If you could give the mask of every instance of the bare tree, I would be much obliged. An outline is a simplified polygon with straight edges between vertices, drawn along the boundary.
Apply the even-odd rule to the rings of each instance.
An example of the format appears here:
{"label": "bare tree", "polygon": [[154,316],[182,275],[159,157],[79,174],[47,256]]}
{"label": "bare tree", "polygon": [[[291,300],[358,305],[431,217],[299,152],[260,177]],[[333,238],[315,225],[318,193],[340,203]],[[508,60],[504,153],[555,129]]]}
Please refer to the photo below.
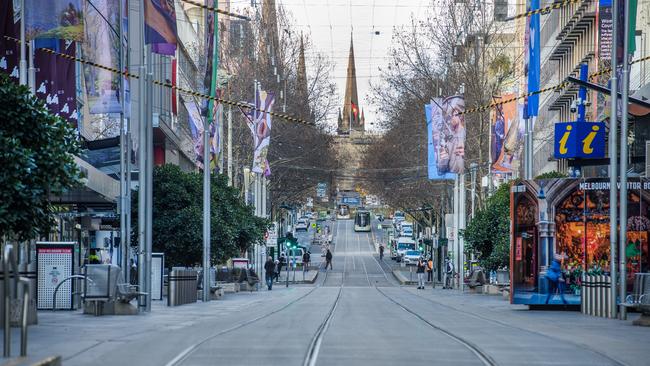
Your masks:
{"label": "bare tree", "polygon": [[[374,192],[397,207],[418,207],[429,204],[433,207],[447,204],[449,183],[428,181],[426,176],[427,154],[427,138],[424,106],[434,97],[464,94],[467,108],[479,107],[489,103],[513,82],[513,63],[521,53],[511,47],[515,40],[513,31],[504,30],[503,23],[494,20],[492,6],[482,1],[470,0],[463,2],[446,0],[437,2],[424,21],[413,18],[409,24],[397,29],[394,33],[389,65],[381,69],[381,82],[372,86],[373,93],[371,99],[383,117],[379,122],[385,133],[370,150],[365,161],[365,167],[369,169],[387,168],[398,170],[400,166],[417,167],[417,173],[409,172],[413,183],[398,185],[381,174],[375,174],[371,186]],[[479,176],[487,174],[489,168],[488,159],[490,126],[489,110],[464,115],[467,128],[465,154],[466,165],[475,162],[479,164]]]}

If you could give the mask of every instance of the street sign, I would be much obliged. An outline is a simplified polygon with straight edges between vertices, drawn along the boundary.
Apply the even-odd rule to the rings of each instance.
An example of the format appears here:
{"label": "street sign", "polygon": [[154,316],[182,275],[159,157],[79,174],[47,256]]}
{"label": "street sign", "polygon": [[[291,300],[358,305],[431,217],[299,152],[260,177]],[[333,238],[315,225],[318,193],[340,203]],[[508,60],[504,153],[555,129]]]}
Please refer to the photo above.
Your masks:
{"label": "street sign", "polygon": [[327,183],[321,182],[322,183],[318,183],[316,191],[317,195],[318,198],[322,198],[326,196],[327,194]]}

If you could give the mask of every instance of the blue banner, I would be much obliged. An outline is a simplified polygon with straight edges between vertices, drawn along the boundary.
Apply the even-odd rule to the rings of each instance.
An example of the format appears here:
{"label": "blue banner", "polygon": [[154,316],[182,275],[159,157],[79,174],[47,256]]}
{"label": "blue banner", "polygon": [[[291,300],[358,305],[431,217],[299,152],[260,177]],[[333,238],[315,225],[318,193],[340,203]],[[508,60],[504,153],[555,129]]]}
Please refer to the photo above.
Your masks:
{"label": "blue banner", "polygon": [[439,164],[438,150],[444,150],[445,142],[445,135],[443,131],[447,126],[443,113],[442,108],[439,106],[442,102],[442,99],[432,100],[430,104],[425,105],[425,111],[427,128],[428,150],[428,178],[431,180],[455,179],[455,174],[449,172],[449,169],[439,169]]}
{"label": "blue banner", "polygon": [[[538,13],[530,16],[529,37],[529,51],[528,78],[528,93],[535,92],[540,90],[540,70],[541,66],[540,61],[540,54],[541,50],[540,43],[540,14]],[[528,96],[527,105],[527,117],[533,117],[538,115],[539,103],[539,94]],[[531,6],[530,10],[538,10],[540,7],[540,0],[531,0]]]}
{"label": "blue banner", "polygon": [[554,156],[556,158],[605,158],[605,137],[606,131],[604,122],[565,122],[555,124],[555,133]]}

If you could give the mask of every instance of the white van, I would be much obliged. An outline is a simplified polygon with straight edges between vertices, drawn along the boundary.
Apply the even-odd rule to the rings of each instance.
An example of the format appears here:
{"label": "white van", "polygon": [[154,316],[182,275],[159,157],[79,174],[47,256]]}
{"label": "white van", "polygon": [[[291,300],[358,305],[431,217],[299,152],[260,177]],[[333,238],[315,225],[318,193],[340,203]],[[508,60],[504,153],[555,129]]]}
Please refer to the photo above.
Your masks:
{"label": "white van", "polygon": [[398,258],[403,256],[407,251],[412,250],[416,250],[416,243],[412,238],[406,237],[401,237],[397,239],[397,254]]}
{"label": "white van", "polygon": [[414,231],[413,223],[404,221],[400,225],[400,236],[405,237],[413,238],[413,229]]}

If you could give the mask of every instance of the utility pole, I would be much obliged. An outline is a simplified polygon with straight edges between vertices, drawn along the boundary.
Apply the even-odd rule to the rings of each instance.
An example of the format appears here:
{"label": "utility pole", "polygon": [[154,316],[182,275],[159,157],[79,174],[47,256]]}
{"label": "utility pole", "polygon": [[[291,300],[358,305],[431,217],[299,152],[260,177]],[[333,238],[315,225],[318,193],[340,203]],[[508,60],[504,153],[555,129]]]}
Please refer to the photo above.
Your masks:
{"label": "utility pole", "polygon": [[145,283],[145,291],[148,295],[146,297],[146,311],[151,312],[151,287],[152,239],[153,187],[153,91],[153,53],[150,45],[146,47],[148,51],[147,58],[147,83],[146,88],[147,94],[146,111],[146,169],[145,173],[146,199],[146,220],[145,229],[146,227],[145,266],[146,269],[144,273]]}
{"label": "utility pole", "polygon": [[27,85],[27,73],[26,50],[26,33],[25,26],[26,22],[25,11],[25,0],[20,0],[21,23],[20,26],[20,51],[19,74],[19,81],[20,85]]}
{"label": "utility pole", "polygon": [[232,158],[233,160],[232,141],[232,108],[229,104],[227,114],[227,162],[228,178],[228,182],[229,186],[233,186],[233,165]]}
{"label": "utility pole", "polygon": [[126,153],[125,149],[127,144],[126,134],[125,111],[125,93],[124,76],[121,74],[124,70],[124,54],[123,31],[123,3],[118,3],[118,20],[119,56],[118,66],[120,71],[119,95],[120,101],[120,194],[119,204],[120,212],[120,229],[121,265],[123,273],[123,281],[129,284],[128,257],[128,243],[125,241],[127,236],[126,231],[127,211],[126,207],[127,203],[126,196],[127,185],[126,176]]}
{"label": "utility pole", "polygon": [[[145,101],[147,82],[146,78],[147,72],[146,59],[149,58],[147,54],[147,48],[144,44],[144,3],[141,1],[139,5],[139,13],[135,18],[140,19],[138,26],[141,32],[139,42],[140,49],[139,68],[138,114],[139,149],[138,158],[138,267],[138,286],[140,291],[146,292],[146,254],[146,210],[147,212],[146,175],[147,153],[146,146],[147,124]],[[138,297],[138,308],[140,312],[146,311],[147,295]]]}
{"label": "utility pole", "polygon": [[[203,140],[204,146],[203,155],[203,259],[203,276],[202,280],[203,286],[202,299],[204,303],[210,301],[210,268],[211,218],[210,214],[211,210],[211,189],[210,142],[210,125],[217,122],[212,120],[214,115],[213,110],[217,107],[214,99],[209,99],[208,104],[207,115],[204,123]],[[212,42],[213,48],[213,54],[207,56],[212,58],[212,63],[210,93],[210,97],[214,98],[216,95],[216,88],[218,72],[218,65],[219,61],[218,54],[218,37],[219,35],[218,12],[211,10],[206,11],[213,11],[214,21],[214,29],[212,39],[207,41]],[[218,6],[218,0],[213,0],[213,6],[216,10]],[[215,156],[215,167],[218,165],[217,156]]]}
{"label": "utility pole", "polygon": [[612,0],[612,16],[613,24],[611,54],[611,62],[612,70],[610,80],[610,98],[611,110],[610,117],[608,146],[609,162],[610,190],[609,194],[610,202],[609,208],[610,228],[610,274],[611,278],[610,295],[611,316],[616,319],[617,313],[617,307],[616,294],[617,294],[616,281],[617,275],[616,271],[617,241],[617,222],[618,214],[617,209],[618,194],[617,185],[618,181],[617,160],[617,102],[617,77],[616,73],[617,67],[617,53],[616,49],[618,34],[618,0]]}
{"label": "utility pole", "polygon": [[[620,287],[619,291],[620,303],[619,316],[621,320],[626,320],[626,309],[624,303],[627,292],[626,286],[627,282],[626,267],[627,223],[627,216],[628,190],[627,186],[628,154],[628,111],[629,89],[629,64],[628,60],[629,46],[629,41],[628,37],[630,30],[630,1],[624,1],[624,12],[623,42],[622,86],[621,122],[620,147],[620,174],[621,178],[620,199],[620,221],[619,256],[619,283]],[[616,95],[616,91],[612,90],[613,95]],[[617,49],[613,46],[614,54]],[[614,114],[613,118],[617,118]]]}

